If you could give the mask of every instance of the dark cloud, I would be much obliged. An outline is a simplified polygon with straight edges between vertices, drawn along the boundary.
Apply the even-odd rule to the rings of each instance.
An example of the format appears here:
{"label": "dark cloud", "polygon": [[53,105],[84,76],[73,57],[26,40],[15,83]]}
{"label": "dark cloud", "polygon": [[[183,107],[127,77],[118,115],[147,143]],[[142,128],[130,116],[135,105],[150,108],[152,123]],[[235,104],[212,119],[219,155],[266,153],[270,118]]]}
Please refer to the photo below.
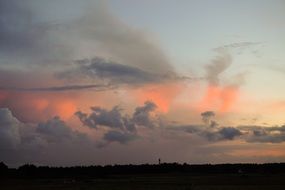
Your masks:
{"label": "dark cloud", "polygon": [[75,114],[80,120],[83,124],[91,128],[96,128],[96,129],[102,126],[115,129],[119,129],[129,131],[135,131],[136,127],[138,126],[142,126],[146,127],[151,128],[157,125],[156,122],[158,121],[150,115],[153,111],[154,112],[157,107],[153,102],[148,101],[146,102],[145,102],[143,106],[140,106],[136,108],[132,116],[124,115],[122,113],[122,109],[118,106],[113,107],[111,110],[107,110],[99,107],[91,107],[91,111],[92,111],[89,115],[80,111],[76,112]]}
{"label": "dark cloud", "polygon": [[[110,150],[107,145],[116,142],[122,144],[126,144],[137,139],[147,139],[140,129],[148,129],[155,137],[159,141],[164,141],[166,137],[160,134],[171,134],[171,138],[182,140],[187,138],[187,142],[197,141],[205,144],[207,141],[213,143],[223,141],[232,141],[237,139],[245,141],[248,143],[281,143],[285,141],[285,126],[273,126],[269,127],[259,126],[219,127],[212,128],[206,125],[195,125],[167,126],[166,122],[164,127],[149,128],[147,125],[143,128],[133,120],[134,112],[131,117],[122,114],[122,110],[117,107],[110,110],[103,110],[108,113],[101,114],[102,108],[99,109],[102,118],[93,122],[100,122],[95,124],[98,130],[102,129],[102,125],[106,125],[103,131],[102,139],[91,141],[86,134],[77,131],[71,128],[62,120],[58,117],[54,117],[44,122],[38,124],[26,123],[21,122],[13,115],[9,109],[5,108],[0,108],[0,159],[8,163],[19,165],[27,162],[32,163],[48,163],[52,165],[61,163],[66,164],[70,160],[74,163],[78,163],[73,159],[87,158],[92,148],[105,147],[104,151]],[[146,102],[144,106],[138,106],[137,113],[151,113],[155,107],[151,102]],[[128,128],[124,122],[125,118],[131,126],[136,128],[135,131]],[[79,117],[88,118],[92,114],[87,114],[81,113]],[[104,119],[113,117],[117,118],[110,122]],[[93,111],[98,111],[98,108],[93,108]],[[153,120],[154,124],[158,120]],[[93,149],[98,151],[103,149]],[[202,138],[195,138],[195,136],[200,137]],[[178,132],[179,136],[175,136]],[[176,148],[181,147],[177,145]]]}
{"label": "dark cloud", "polygon": [[248,133],[248,136],[246,140],[249,142],[264,143],[280,143],[285,142],[285,125],[281,126],[274,126],[270,127],[256,126],[241,126],[240,128]]}
{"label": "dark cloud", "polygon": [[[121,84],[136,85],[150,83],[157,83],[176,80],[185,80],[187,77],[179,77],[174,73],[170,73],[158,74],[154,72],[144,70],[135,66],[126,65],[111,61],[98,57],[97,57],[90,60],[86,59],[77,61],[74,68],[69,70],[58,73],[56,75],[59,79],[76,80],[81,80],[79,81],[85,80],[90,81],[91,80],[99,81],[115,85]],[[189,77],[186,79],[190,79]]]}
{"label": "dark cloud", "polygon": [[285,140],[285,134],[283,133],[277,134],[273,134],[267,133],[260,135],[261,134],[257,135],[256,136],[256,132],[253,136],[250,136],[247,140],[248,142],[265,143],[283,143]]}
{"label": "dark cloud", "polygon": [[69,71],[65,71],[56,75],[60,78],[70,79],[74,79],[79,78],[80,80],[85,79],[95,79],[103,81],[107,81],[108,83],[117,84],[139,84],[157,82],[163,78],[154,74],[133,66],[124,65],[110,61],[98,57],[91,60],[86,60],[88,59],[78,61],[75,69]]}
{"label": "dark cloud", "polygon": [[167,130],[180,131],[192,134],[196,134],[199,133],[205,129],[205,126],[203,125],[177,125],[179,126],[175,125],[175,126],[170,125],[166,127],[163,128]]}
{"label": "dark cloud", "polygon": [[[61,156],[64,154],[70,154],[74,151],[78,151],[78,149],[72,151],[71,147],[83,146],[87,146],[91,143],[86,135],[77,131],[73,130],[63,121],[59,117],[55,117],[43,123],[37,124],[28,123],[24,123],[20,121],[13,115],[9,109],[5,108],[0,108],[0,159],[10,164],[22,164],[26,162],[38,162],[41,160],[49,161],[47,157],[55,156]],[[63,151],[59,151],[60,148]]]}
{"label": "dark cloud", "polygon": [[219,126],[219,125],[216,121],[212,120],[211,119],[209,127],[210,126],[211,128],[215,128]]}
{"label": "dark cloud", "polygon": [[[153,102],[146,101],[143,106],[136,107],[132,116],[126,115],[128,114],[123,115],[122,110],[117,106],[113,107],[110,111],[99,107],[91,107],[91,113],[87,114],[79,111],[74,114],[79,118],[83,125],[90,127],[90,128],[99,129],[103,127],[111,129],[104,135],[104,140],[116,141],[121,143],[125,143],[129,140],[136,139],[130,136],[137,137],[137,128],[140,127],[153,128],[160,125],[158,119],[154,117],[150,114],[153,113],[157,107]],[[118,138],[117,140],[111,140],[111,137]],[[108,132],[113,131],[110,133]],[[118,139],[122,138],[121,140]]]}
{"label": "dark cloud", "polygon": [[241,131],[233,127],[225,127],[221,128],[218,132],[218,134],[220,134],[222,139],[229,140],[233,140],[234,138],[242,135]]}
{"label": "dark cloud", "polygon": [[155,123],[156,124],[152,118],[151,119],[150,113],[154,111],[157,107],[154,103],[150,101],[146,101],[144,104],[144,106],[141,106],[136,108],[134,114],[133,112],[132,120],[135,124],[141,126],[145,126],[151,128],[155,127]]}
{"label": "dark cloud", "polygon": [[36,132],[42,135],[47,140],[50,142],[56,142],[66,140],[71,140],[83,138],[86,136],[76,131],[74,131],[69,127],[67,126],[65,122],[58,117],[57,116],[49,120],[44,123],[39,123],[36,129]]}
{"label": "dark cloud", "polygon": [[123,130],[127,130],[126,123],[128,123],[130,120],[127,116],[123,116],[121,112],[122,111],[118,106],[114,106],[110,111],[99,107],[91,107],[92,113],[90,114],[89,115],[80,111],[79,111],[74,114],[79,117],[80,121],[85,125],[91,128],[96,128],[96,129],[102,126],[110,128],[118,128]]}
{"label": "dark cloud", "polygon": [[210,141],[234,140],[237,137],[242,136],[242,132],[238,129],[233,127],[219,127],[217,123],[210,119],[215,116],[215,113],[211,111],[201,113],[202,118],[206,125],[189,125],[175,126],[160,122],[161,118],[157,118],[151,115],[156,108],[156,105],[152,102],[148,101],[142,106],[138,106],[135,110],[132,116],[122,115],[122,110],[117,105],[110,110],[106,110],[102,108],[98,107],[91,107],[92,113],[88,114],[78,111],[80,112],[75,113],[83,124],[91,128],[99,129],[102,127],[106,127],[110,129],[104,135],[103,140],[113,142],[118,142],[124,144],[129,140],[133,140],[140,136],[137,131],[139,126],[148,127],[146,128],[154,129],[157,125],[157,127],[162,125],[165,130],[171,130],[180,131],[193,134],[205,138]]}
{"label": "dark cloud", "polygon": [[238,129],[234,127],[219,127],[215,129],[209,127],[204,125],[184,125],[182,126],[176,126],[168,127],[167,130],[172,130],[181,131],[195,135],[202,137],[209,141],[216,142],[214,141],[233,140],[237,137],[239,137],[243,135],[241,131]]}
{"label": "dark cloud", "polygon": [[108,90],[112,88],[110,85],[95,85],[89,84],[91,85],[72,85],[62,86],[44,87],[27,88],[15,87],[0,87],[0,90],[11,91],[21,91],[38,92],[53,92],[70,91],[83,90],[88,89],[92,89],[98,91],[104,90]]}
{"label": "dark cloud", "polygon": [[108,142],[118,142],[122,144],[125,144],[129,142],[130,141],[135,140],[138,136],[133,134],[133,133],[124,132],[120,131],[111,130],[104,134],[104,135],[103,139]]}
{"label": "dark cloud", "polygon": [[205,124],[210,125],[214,127],[216,124],[217,123],[213,121],[212,118],[215,117],[215,112],[211,111],[206,111],[202,113],[201,112],[202,120]]}

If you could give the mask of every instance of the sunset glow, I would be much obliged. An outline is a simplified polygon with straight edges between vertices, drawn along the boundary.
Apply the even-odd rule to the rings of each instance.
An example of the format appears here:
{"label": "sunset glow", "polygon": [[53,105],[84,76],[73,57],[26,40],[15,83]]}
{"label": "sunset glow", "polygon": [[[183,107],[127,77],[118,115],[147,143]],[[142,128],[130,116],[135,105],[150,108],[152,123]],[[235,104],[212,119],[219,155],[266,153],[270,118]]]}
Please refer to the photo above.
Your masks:
{"label": "sunset glow", "polygon": [[285,89],[285,37],[285,2],[280,0],[265,1],[251,0],[247,1],[205,0],[198,1],[190,0],[173,1],[169,0],[144,1],[116,0],[61,0],[55,1],[33,0],[26,1],[10,0],[0,0],[0,159],[13,166],[28,163],[59,165],[63,162],[67,165],[82,164],[155,163],[159,156],[170,162],[218,163],[224,161],[228,163],[237,162],[285,162]]}

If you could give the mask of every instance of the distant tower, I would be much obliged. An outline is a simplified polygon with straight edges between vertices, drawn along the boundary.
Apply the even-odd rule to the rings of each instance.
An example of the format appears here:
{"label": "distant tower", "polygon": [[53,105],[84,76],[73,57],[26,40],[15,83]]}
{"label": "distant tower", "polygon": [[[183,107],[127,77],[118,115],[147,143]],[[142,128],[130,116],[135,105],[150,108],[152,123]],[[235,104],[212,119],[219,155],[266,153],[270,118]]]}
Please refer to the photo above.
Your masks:
{"label": "distant tower", "polygon": [[161,163],[161,159],[159,157],[158,162],[159,166]]}

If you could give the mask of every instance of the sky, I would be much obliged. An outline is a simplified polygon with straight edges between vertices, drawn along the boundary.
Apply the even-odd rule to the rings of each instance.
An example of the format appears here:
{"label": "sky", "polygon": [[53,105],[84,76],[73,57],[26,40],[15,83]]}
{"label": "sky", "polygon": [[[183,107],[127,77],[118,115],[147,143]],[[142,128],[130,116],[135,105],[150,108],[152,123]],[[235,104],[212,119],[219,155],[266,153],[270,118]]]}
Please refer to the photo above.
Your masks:
{"label": "sky", "polygon": [[284,87],[285,77],[285,21],[285,2],[281,0],[245,0],[237,1],[219,0],[215,1],[207,0],[147,0],[143,1],[135,0],[52,0],[48,1],[40,0],[0,0],[0,160],[13,167],[27,163],[56,166],[157,163],[159,158],[164,162],[172,162],[201,164],[208,163],[246,163],[285,162],[285,91]]}

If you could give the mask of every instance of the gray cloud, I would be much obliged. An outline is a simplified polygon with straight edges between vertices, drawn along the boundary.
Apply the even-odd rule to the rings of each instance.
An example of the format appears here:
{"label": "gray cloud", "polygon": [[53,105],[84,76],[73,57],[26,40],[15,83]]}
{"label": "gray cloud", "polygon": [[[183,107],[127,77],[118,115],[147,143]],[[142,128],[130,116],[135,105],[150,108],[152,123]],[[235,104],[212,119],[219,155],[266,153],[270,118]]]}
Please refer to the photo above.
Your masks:
{"label": "gray cloud", "polygon": [[36,38],[39,34],[39,28],[35,28],[35,27],[31,19],[33,14],[31,10],[30,10],[21,2],[13,0],[9,1],[5,0],[1,0],[0,3],[0,45],[1,53],[4,52],[8,53],[9,52],[21,51],[25,51],[29,48],[36,49],[38,41]]}
{"label": "gray cloud", "polygon": [[202,120],[206,125],[212,125],[214,127],[216,123],[216,122],[213,121],[212,118],[215,117],[215,112],[211,111],[206,111],[202,113],[201,112]]}
{"label": "gray cloud", "polygon": [[220,82],[219,76],[231,65],[232,61],[232,59],[230,55],[226,52],[221,52],[221,54],[213,59],[211,62],[211,63],[206,66],[206,79],[208,80],[209,84],[214,85],[218,85]]}
{"label": "gray cloud", "polygon": [[[0,44],[1,66],[11,68],[10,64],[28,64],[32,75],[35,68],[45,65],[47,73],[59,73],[60,78],[69,78],[69,82],[70,86],[41,87],[41,85],[35,87],[9,86],[9,84],[2,84],[0,89],[19,91],[56,91],[75,90],[93,88],[89,84],[93,84],[94,80],[98,80],[104,84],[110,83],[115,84],[140,84],[162,82],[171,80],[190,79],[189,77],[179,77],[171,65],[168,59],[155,41],[142,31],[128,25],[112,14],[107,4],[103,1],[92,2],[87,0],[82,7],[77,11],[81,13],[69,15],[71,19],[60,19],[55,15],[69,14],[67,13],[58,13],[66,8],[62,2],[58,4],[61,5],[54,10],[54,16],[47,17],[45,4],[54,7],[56,3],[38,3],[34,1],[23,2],[14,0],[8,1],[4,0],[0,0]],[[113,61],[109,61],[99,58],[77,61],[86,64],[79,64],[75,68],[70,65],[75,60],[79,60],[83,57],[97,57],[95,56],[104,57]],[[76,82],[88,77],[88,85]],[[22,83],[18,77],[14,78],[10,77],[9,80],[13,80]],[[59,21],[55,23],[58,18]]]}
{"label": "gray cloud", "polygon": [[[67,124],[58,117],[55,117],[43,123],[38,124],[34,124],[24,123],[15,118],[9,109],[5,108],[0,108],[0,159],[8,163],[15,164],[21,164],[32,161],[37,162],[41,160],[47,161],[47,157],[54,156],[61,156],[64,154],[71,154],[74,150],[75,152],[79,149],[73,150],[72,151],[71,147],[83,146],[87,146],[91,143],[85,134],[79,132],[71,129]],[[60,148],[63,151],[59,151]]]}
{"label": "gray cloud", "polygon": [[157,126],[156,122],[158,121],[150,115],[157,107],[153,102],[147,101],[146,101],[143,106],[138,106],[140,107],[135,108],[135,111],[132,116],[124,115],[122,115],[122,109],[118,106],[114,106],[111,110],[107,110],[99,107],[91,107],[91,111],[92,111],[89,115],[80,111],[76,112],[75,114],[80,120],[83,124],[91,128],[95,128],[96,129],[100,127],[100,126],[104,126],[109,128],[126,130],[127,131],[135,131],[136,127],[138,126],[142,126],[150,128]]}
{"label": "gray cloud", "polygon": [[167,128],[167,130],[171,130],[180,131],[188,133],[199,136],[206,139],[207,140],[213,142],[227,140],[233,140],[238,137],[240,137],[244,134],[237,128],[233,127],[218,127],[214,129],[213,128],[209,128],[209,126],[201,125],[185,125],[181,126],[172,126]]}
{"label": "gray cloud", "polygon": [[[76,114],[83,124],[89,127],[98,129],[101,126],[105,126],[111,129],[104,135],[103,139],[107,141],[114,142],[119,142],[125,144],[129,140],[133,140],[140,136],[137,132],[138,126],[143,126],[151,129],[155,129],[155,127],[164,126],[161,128],[167,131],[175,131],[179,132],[188,133],[202,137],[209,141],[216,142],[214,141],[232,140],[243,135],[242,131],[240,129],[233,127],[219,127],[217,123],[209,118],[215,117],[215,113],[211,111],[201,113],[203,122],[205,122],[205,125],[172,125],[166,122],[162,123],[160,122],[160,118],[153,118],[150,114],[156,109],[156,105],[151,102],[147,101],[144,105],[137,107],[131,117],[127,116],[122,116],[121,111],[116,105],[112,110],[108,111],[101,108],[92,108],[93,112],[89,115],[81,112],[77,112]],[[129,130],[126,126],[130,124],[132,130]],[[111,137],[115,137],[112,141]],[[109,134],[106,134],[111,131],[113,131]],[[98,109],[100,113],[98,115]],[[130,137],[133,135],[133,138]]]}
{"label": "gray cloud", "polygon": [[24,2],[15,0],[0,0],[0,45],[1,65],[21,64],[37,66],[38,65],[42,66],[47,63],[53,65],[57,62],[66,58],[68,54],[70,54],[70,49],[60,38],[61,35],[58,29],[58,25],[54,24],[51,22],[44,22],[39,19],[41,16],[36,9],[42,9],[44,8],[35,6],[35,1],[28,1]]}
{"label": "gray cloud", "polygon": [[135,124],[141,126],[145,126],[151,128],[155,127],[155,123],[156,124],[152,118],[151,119],[150,113],[154,111],[157,107],[154,103],[150,101],[146,101],[144,104],[144,106],[141,106],[136,108],[134,114],[133,112],[132,120]]}
{"label": "gray cloud", "polygon": [[212,134],[215,134],[211,137],[215,137],[214,138],[210,140],[233,140],[237,137],[241,137],[243,135],[242,132],[234,127],[224,127],[220,129],[219,128],[218,132]]}
{"label": "gray cloud", "polygon": [[138,136],[132,133],[125,132],[113,130],[106,132],[104,135],[103,139],[108,142],[118,142],[122,144],[125,144],[129,142],[130,141],[135,140]]}
{"label": "gray cloud", "polygon": [[247,48],[258,45],[262,44],[262,42],[236,42],[238,43],[233,43],[224,45],[216,48],[214,48],[214,50],[219,51],[225,50],[228,49],[242,49],[240,50]]}
{"label": "gray cloud", "polygon": [[70,141],[68,140],[73,140],[83,138],[85,138],[85,135],[76,131],[74,131],[69,127],[67,126],[65,122],[58,117],[57,116],[49,120],[44,123],[39,123],[36,129],[36,131],[37,133],[42,135],[44,138],[50,142],[56,142],[65,140]]}
{"label": "gray cloud", "polygon": [[204,130],[205,128],[205,126],[203,125],[197,125],[199,124],[195,125],[170,125],[163,128],[167,130],[180,131],[192,134],[197,134]]}
{"label": "gray cloud", "polygon": [[97,91],[108,90],[112,88],[111,86],[107,85],[95,85],[89,84],[91,85],[73,85],[61,86],[43,87],[26,88],[16,87],[0,87],[0,90],[13,91],[22,91],[39,92],[53,92],[70,91],[83,90],[88,89],[92,89]]}
{"label": "gray cloud", "polygon": [[77,21],[71,26],[87,40],[95,42],[102,51],[107,53],[112,59],[130,66],[136,67],[145,71],[160,74],[165,74],[169,72],[173,72],[173,68],[170,64],[168,59],[154,39],[152,39],[143,32],[133,27],[129,26],[114,16],[111,12],[106,3],[101,1],[96,3],[87,10],[85,15]]}
{"label": "gray cloud", "polygon": [[[134,140],[137,135],[137,128],[140,127],[153,128],[159,126],[159,122],[157,118],[153,118],[151,115],[152,111],[153,113],[157,107],[153,102],[148,101],[142,106],[138,106],[135,110],[132,116],[122,114],[122,110],[117,106],[113,107],[110,111],[99,107],[91,107],[92,113],[88,114],[79,111],[74,114],[79,118],[83,125],[91,128],[98,129],[105,127],[110,129],[104,136],[104,140],[112,142],[115,141],[125,144],[129,140]],[[134,138],[131,138],[132,135]],[[111,138],[114,137],[114,140]]]}
{"label": "gray cloud", "polygon": [[239,128],[242,130],[246,131],[248,134],[247,138],[245,139],[249,142],[264,143],[280,143],[285,142],[285,125],[281,126],[274,126],[270,127],[256,126],[240,126]]}
{"label": "gray cloud", "polygon": [[61,72],[56,75],[56,76],[61,79],[78,80],[76,79],[85,80],[95,80],[112,84],[130,84],[128,85],[137,84],[154,83],[178,79],[178,78],[175,74],[165,73],[164,75],[160,75],[152,72],[146,71],[134,66],[126,65],[121,64],[98,57],[90,60],[88,59],[80,60],[76,62],[75,68],[70,70]]}
{"label": "gray cloud", "polygon": [[[108,151],[117,151],[106,146],[111,143],[116,142],[124,145],[137,139],[148,139],[139,131],[128,130],[126,125],[124,130],[120,127],[115,127],[114,123],[104,123],[104,120],[100,122],[110,126],[105,126],[104,133],[101,140],[91,141],[86,134],[82,133],[72,129],[63,121],[58,116],[38,124],[32,124],[24,123],[15,118],[9,109],[1,108],[0,111],[0,160],[10,164],[18,165],[25,163],[47,163],[53,165],[73,163],[79,163],[75,161],[83,158],[88,163],[88,158],[92,157],[89,163],[93,163],[98,156],[102,159],[107,155]],[[165,122],[165,126],[160,128],[151,128],[150,132],[154,135],[158,143],[165,143],[165,136],[159,136],[164,132],[170,134],[172,139],[179,139],[179,142],[184,141],[188,143],[190,142],[207,143],[207,141],[213,143],[223,141],[232,141],[237,139],[245,141],[248,143],[264,143],[268,144],[284,142],[285,126],[273,126],[271,127],[257,126],[220,127],[212,128],[206,125],[192,125],[168,126]],[[149,112],[153,110],[155,106],[147,102],[144,106],[140,106],[139,112]],[[103,152],[99,153],[103,149],[97,149],[94,147],[103,147],[107,154],[101,155]],[[128,122],[132,120],[132,117],[124,116],[120,114],[121,118],[128,118]],[[125,148],[127,149],[133,146],[137,148],[138,143]],[[98,152],[90,154],[91,149]],[[174,130],[180,136],[175,136]],[[102,128],[98,124],[97,129]],[[121,109],[116,108],[118,113]],[[180,144],[174,147],[181,147]],[[85,117],[90,117],[87,113]],[[132,123],[137,127],[137,123]],[[195,138],[195,136],[200,137],[202,138]],[[150,129],[148,127],[143,129]],[[143,141],[145,144],[147,141]],[[162,147],[156,147],[159,149]]]}
{"label": "gray cloud", "polygon": [[21,125],[21,124],[16,118],[12,116],[12,114],[10,110],[6,108],[0,108],[0,149],[13,148],[14,148],[21,143],[20,133],[19,129]]}
{"label": "gray cloud", "polygon": [[98,128],[101,126],[103,126],[111,128],[118,128],[123,130],[127,129],[126,127],[126,123],[128,123],[130,119],[126,116],[122,116],[121,110],[118,106],[114,106],[110,111],[99,107],[91,107],[92,113],[89,115],[80,111],[76,112],[75,115],[79,117],[80,121],[85,125],[91,128]]}

